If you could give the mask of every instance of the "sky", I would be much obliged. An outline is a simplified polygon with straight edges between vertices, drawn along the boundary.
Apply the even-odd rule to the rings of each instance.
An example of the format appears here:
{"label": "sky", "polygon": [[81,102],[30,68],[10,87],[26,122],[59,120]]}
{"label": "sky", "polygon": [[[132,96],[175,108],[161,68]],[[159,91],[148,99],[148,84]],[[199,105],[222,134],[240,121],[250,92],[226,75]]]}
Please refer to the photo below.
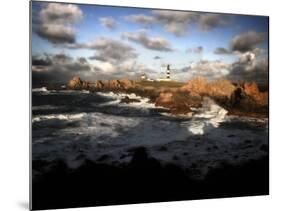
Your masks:
{"label": "sky", "polygon": [[74,76],[78,75],[85,80],[103,80],[123,78],[138,79],[142,73],[153,79],[165,77],[166,64],[171,64],[171,80],[186,81],[199,76],[204,77],[211,81],[221,78],[225,78],[235,81],[239,80],[254,81],[261,83],[267,83],[268,79],[268,17],[243,15],[207,13],[199,12],[150,9],[78,4],[38,2],[32,1],[32,85],[44,85],[52,83],[64,83]]}

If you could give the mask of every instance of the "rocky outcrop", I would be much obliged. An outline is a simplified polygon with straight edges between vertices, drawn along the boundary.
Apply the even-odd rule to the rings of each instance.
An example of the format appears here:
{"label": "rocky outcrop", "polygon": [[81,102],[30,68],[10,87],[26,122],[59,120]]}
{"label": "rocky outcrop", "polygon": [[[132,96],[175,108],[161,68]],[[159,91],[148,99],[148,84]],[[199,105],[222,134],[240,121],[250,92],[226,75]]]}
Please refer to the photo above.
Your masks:
{"label": "rocky outcrop", "polygon": [[228,80],[224,79],[219,79],[207,85],[207,94],[210,96],[223,97],[227,97],[229,100],[234,90],[235,92],[236,87]]}
{"label": "rocky outcrop", "polygon": [[126,78],[122,79],[120,81],[121,85],[122,83],[122,88],[128,90],[126,89],[136,88],[136,83],[133,81]]}
{"label": "rocky outcrop", "polygon": [[67,86],[69,89],[81,89],[83,85],[83,82],[80,77],[76,76],[74,77],[70,80],[68,81]]}
{"label": "rocky outcrop", "polygon": [[196,78],[189,80],[185,85],[180,88],[180,90],[184,92],[188,92],[190,96],[200,96],[206,94],[208,90],[207,85],[208,87],[208,82],[205,78],[201,77],[196,77]]}
{"label": "rocky outcrop", "polygon": [[131,98],[130,98],[127,96],[123,98],[123,100],[122,98],[120,102],[123,103],[130,104],[128,103],[139,102],[141,101],[139,99]]}
{"label": "rocky outcrop", "polygon": [[80,90],[84,89],[82,90],[89,90],[93,88],[94,86],[94,84],[92,82],[88,81],[82,81],[80,77],[76,76],[74,77],[68,81],[67,86],[68,89]]}
{"label": "rocky outcrop", "polygon": [[100,90],[104,88],[105,86],[104,82],[100,81],[102,80],[97,80],[95,84],[95,88]]}
{"label": "rocky outcrop", "polygon": [[255,82],[251,82],[253,83],[244,83],[244,90],[247,95],[253,98],[256,102],[258,104],[262,106],[268,105],[268,92],[260,92],[258,86]]}
{"label": "rocky outcrop", "polygon": [[136,87],[136,86],[135,82],[125,78],[126,79],[114,80],[109,80],[107,83],[107,84],[106,88],[112,90],[126,90],[131,89]]}
{"label": "rocky outcrop", "polygon": [[201,77],[197,77],[189,81],[185,85],[180,88],[180,90],[184,92],[188,92],[191,96],[203,96],[205,95],[213,97],[225,97],[230,98],[232,93],[235,89],[235,86],[229,81],[225,79],[220,79],[216,81],[209,83],[205,78]]}
{"label": "rocky outcrop", "polygon": [[106,81],[108,82],[104,82],[100,80],[98,80],[94,83],[89,81],[82,81],[80,77],[76,76],[75,75],[67,84],[67,88],[69,89],[73,89],[80,90],[78,89],[95,90],[106,90],[119,91],[133,89],[137,87],[136,83],[135,82],[125,78],[126,79],[115,80],[117,79],[111,80]]}
{"label": "rocky outcrop", "polygon": [[171,92],[167,91],[165,92],[161,92],[157,98],[156,97],[155,104],[156,106],[160,106],[168,108],[171,110],[171,113],[176,114],[186,114],[190,112],[191,112],[191,107],[197,107],[197,108],[201,106],[201,98],[191,96],[186,93],[180,91],[176,92]]}
{"label": "rocky outcrop", "polygon": [[105,88],[109,90],[126,90],[136,88],[136,86],[135,82],[128,79],[121,79],[119,80],[110,80],[105,84],[104,88]]}

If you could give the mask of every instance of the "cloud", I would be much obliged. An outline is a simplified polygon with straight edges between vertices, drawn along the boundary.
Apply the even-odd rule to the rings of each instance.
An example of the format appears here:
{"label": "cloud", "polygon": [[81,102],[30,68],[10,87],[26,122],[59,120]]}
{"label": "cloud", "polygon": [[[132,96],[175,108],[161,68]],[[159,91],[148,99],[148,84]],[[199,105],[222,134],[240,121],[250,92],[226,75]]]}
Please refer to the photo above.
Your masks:
{"label": "cloud", "polygon": [[217,27],[224,27],[230,24],[230,18],[224,15],[217,14],[213,14],[193,12],[180,11],[160,10],[152,10],[150,15],[140,14],[125,16],[124,19],[131,22],[142,24],[146,26],[156,24],[163,26],[164,30],[177,36],[182,36],[186,35],[191,24],[196,24],[201,31],[209,31]]}
{"label": "cloud", "polygon": [[158,56],[154,56],[153,59],[156,60],[162,59],[162,57]]}
{"label": "cloud", "polygon": [[83,14],[77,5],[68,4],[52,3],[48,3],[47,6],[43,7],[40,11],[38,15],[38,23],[36,28],[36,32],[41,38],[45,39],[54,44],[67,43],[74,43],[76,38],[76,32],[72,25],[79,21],[83,18]]}
{"label": "cloud", "polygon": [[97,60],[105,62],[109,62],[115,64],[121,63],[128,60],[136,58],[138,56],[134,48],[123,42],[116,40],[104,37],[101,37],[90,43],[80,44],[76,46],[79,48],[83,48],[95,50],[95,54],[89,59]]}
{"label": "cloud", "polygon": [[113,29],[115,29],[117,24],[115,20],[113,18],[109,17],[102,17],[104,18],[100,18],[99,20],[102,25],[103,26],[112,30]]}
{"label": "cloud", "polygon": [[173,51],[172,47],[171,49],[171,45],[168,41],[161,37],[148,37],[146,33],[144,32],[128,32],[122,34],[122,37],[139,44],[148,49],[159,51],[165,51],[163,52]]}
{"label": "cloud", "polygon": [[245,52],[253,50],[255,46],[261,43],[265,40],[265,33],[258,33],[254,31],[249,31],[242,34],[235,36],[231,41],[231,49],[232,51]]}
{"label": "cloud", "polygon": [[202,46],[199,46],[194,48],[189,48],[185,51],[188,53],[198,53],[198,54],[203,52],[203,47]]}
{"label": "cloud", "polygon": [[256,56],[253,52],[246,52],[242,54],[241,54],[238,60],[231,65],[231,69],[230,73],[227,77],[232,80],[240,80],[251,81],[255,81],[259,83],[267,83],[268,79],[268,71],[269,65],[268,58],[264,57],[261,58]]}
{"label": "cloud", "polygon": [[124,19],[130,22],[139,23],[139,24],[148,25],[156,23],[157,21],[155,17],[142,14],[136,14],[138,15],[133,15],[125,16]]}
{"label": "cloud", "polygon": [[48,55],[43,56],[43,57],[39,55],[33,55],[32,58],[32,65],[35,66],[44,67],[52,65],[52,61],[51,60],[48,56]]}
{"label": "cloud", "polygon": [[200,30],[205,31],[209,31],[213,29],[218,27],[222,27],[226,26],[230,24],[230,19],[227,17],[230,17],[225,15],[223,16],[219,14],[202,14],[199,19],[198,26]]}
{"label": "cloud", "polygon": [[37,34],[41,37],[49,41],[54,44],[65,43],[74,43],[76,34],[73,28],[67,26],[61,25],[43,24],[45,25],[41,25],[37,30]]}
{"label": "cloud", "polygon": [[42,23],[57,24],[72,24],[79,21],[83,18],[83,14],[81,10],[80,10],[78,6],[71,4],[50,3],[49,4],[48,2],[47,6],[42,9],[39,14],[39,18]]}
{"label": "cloud", "polygon": [[162,24],[164,27],[165,31],[166,31],[173,34],[177,36],[181,36],[185,35],[188,29],[189,24],[196,21],[200,16],[199,13],[191,12],[178,11],[158,10],[153,10],[152,13],[158,22]]}
{"label": "cloud", "polygon": [[51,83],[64,83],[72,77],[76,75],[87,76],[91,75],[91,73],[94,69],[90,63],[86,59],[82,57],[75,59],[67,55],[63,54],[45,54],[38,56],[33,56],[32,69],[32,84],[36,86],[39,85],[45,85]]}
{"label": "cloud", "polygon": [[218,55],[225,54],[231,54],[232,52],[231,51],[227,49],[222,47],[219,47],[214,50],[214,54],[220,54]]}

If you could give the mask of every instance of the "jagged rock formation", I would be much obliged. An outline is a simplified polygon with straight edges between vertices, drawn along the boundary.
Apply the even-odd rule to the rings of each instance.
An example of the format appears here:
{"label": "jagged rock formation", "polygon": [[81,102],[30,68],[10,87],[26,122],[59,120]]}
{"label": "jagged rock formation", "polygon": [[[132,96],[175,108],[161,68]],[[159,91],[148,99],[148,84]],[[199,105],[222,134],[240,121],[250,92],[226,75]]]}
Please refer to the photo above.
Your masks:
{"label": "jagged rock formation", "polygon": [[268,92],[260,92],[258,86],[255,82],[251,83],[244,83],[244,89],[245,93],[253,98],[256,102],[258,104],[262,106],[268,105]]}
{"label": "jagged rock formation", "polygon": [[92,82],[88,81],[82,81],[80,77],[76,76],[75,76],[70,80],[68,81],[67,86],[68,89],[73,89],[78,90],[82,89],[87,90],[91,89],[94,85]]}
{"label": "jagged rock formation", "polygon": [[186,93],[182,92],[172,92],[166,91],[168,92],[162,92],[160,93],[158,98],[156,98],[155,103],[156,106],[160,106],[168,108],[171,110],[171,113],[176,114],[186,114],[190,112],[191,112],[191,107],[197,107],[197,108],[201,106],[201,98],[191,96]]}
{"label": "jagged rock formation", "polygon": [[232,93],[237,88],[229,81],[224,79],[220,79],[216,81],[209,83],[208,82],[205,78],[201,77],[197,77],[187,82],[187,84],[181,87],[180,90],[186,92],[187,92],[192,96],[202,96],[206,95],[209,96],[222,97],[226,97],[230,98]]}
{"label": "jagged rock formation", "polygon": [[123,90],[127,90],[133,88],[137,87],[136,86],[135,82],[125,78],[126,79],[114,80],[109,80],[107,83],[107,87],[105,88],[112,90],[116,90],[114,89],[121,90],[119,89]]}
{"label": "jagged rock formation", "polygon": [[127,96],[123,98],[123,100],[122,98],[120,102],[123,103],[130,104],[128,103],[139,102],[141,101],[139,99],[131,98],[130,98]]}
{"label": "jagged rock formation", "polygon": [[185,85],[180,88],[180,91],[187,92],[191,95],[189,96],[199,96],[204,95],[208,92],[207,88],[208,84],[208,82],[205,78],[201,77],[197,77],[193,79],[188,81]]}
{"label": "jagged rock formation", "polygon": [[76,76],[69,80],[69,81],[67,85],[68,89],[73,89],[80,90],[78,89],[95,90],[93,89],[102,90],[112,90],[112,91],[116,90],[121,91],[119,90],[124,90],[133,89],[137,87],[136,83],[135,82],[125,78],[126,79],[114,80],[109,80],[106,82],[104,82],[100,80],[98,80],[94,83],[93,83],[89,81],[82,81],[80,77]]}
{"label": "jagged rock formation", "polygon": [[83,84],[83,82],[80,77],[76,76],[74,77],[70,80],[69,81],[67,85],[68,88],[71,89],[81,89]]}
{"label": "jagged rock formation", "polygon": [[97,80],[95,84],[95,88],[98,89],[102,89],[106,86],[105,85],[101,80]]}

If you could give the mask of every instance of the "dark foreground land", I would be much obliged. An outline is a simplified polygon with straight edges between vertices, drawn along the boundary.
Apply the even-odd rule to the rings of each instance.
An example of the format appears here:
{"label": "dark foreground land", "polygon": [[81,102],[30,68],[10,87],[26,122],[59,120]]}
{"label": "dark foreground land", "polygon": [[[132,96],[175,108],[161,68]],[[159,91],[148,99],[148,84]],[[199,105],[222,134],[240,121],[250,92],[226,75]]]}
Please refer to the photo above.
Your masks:
{"label": "dark foreground land", "polygon": [[33,161],[33,169],[40,171],[44,171],[44,167],[49,166],[47,172],[33,179],[32,197],[32,210],[47,209],[109,205],[139,203],[200,199],[243,196],[262,195],[269,194],[269,164],[267,155],[257,160],[251,160],[238,166],[227,164],[223,165],[219,168],[210,171],[204,180],[197,180],[190,177],[189,172],[173,164],[163,164],[148,155],[145,147],[139,147],[130,150],[132,158],[130,163],[118,166],[87,161],[77,169],[73,170],[69,169],[64,162],[58,161],[52,163],[50,168],[49,163],[42,161]]}

